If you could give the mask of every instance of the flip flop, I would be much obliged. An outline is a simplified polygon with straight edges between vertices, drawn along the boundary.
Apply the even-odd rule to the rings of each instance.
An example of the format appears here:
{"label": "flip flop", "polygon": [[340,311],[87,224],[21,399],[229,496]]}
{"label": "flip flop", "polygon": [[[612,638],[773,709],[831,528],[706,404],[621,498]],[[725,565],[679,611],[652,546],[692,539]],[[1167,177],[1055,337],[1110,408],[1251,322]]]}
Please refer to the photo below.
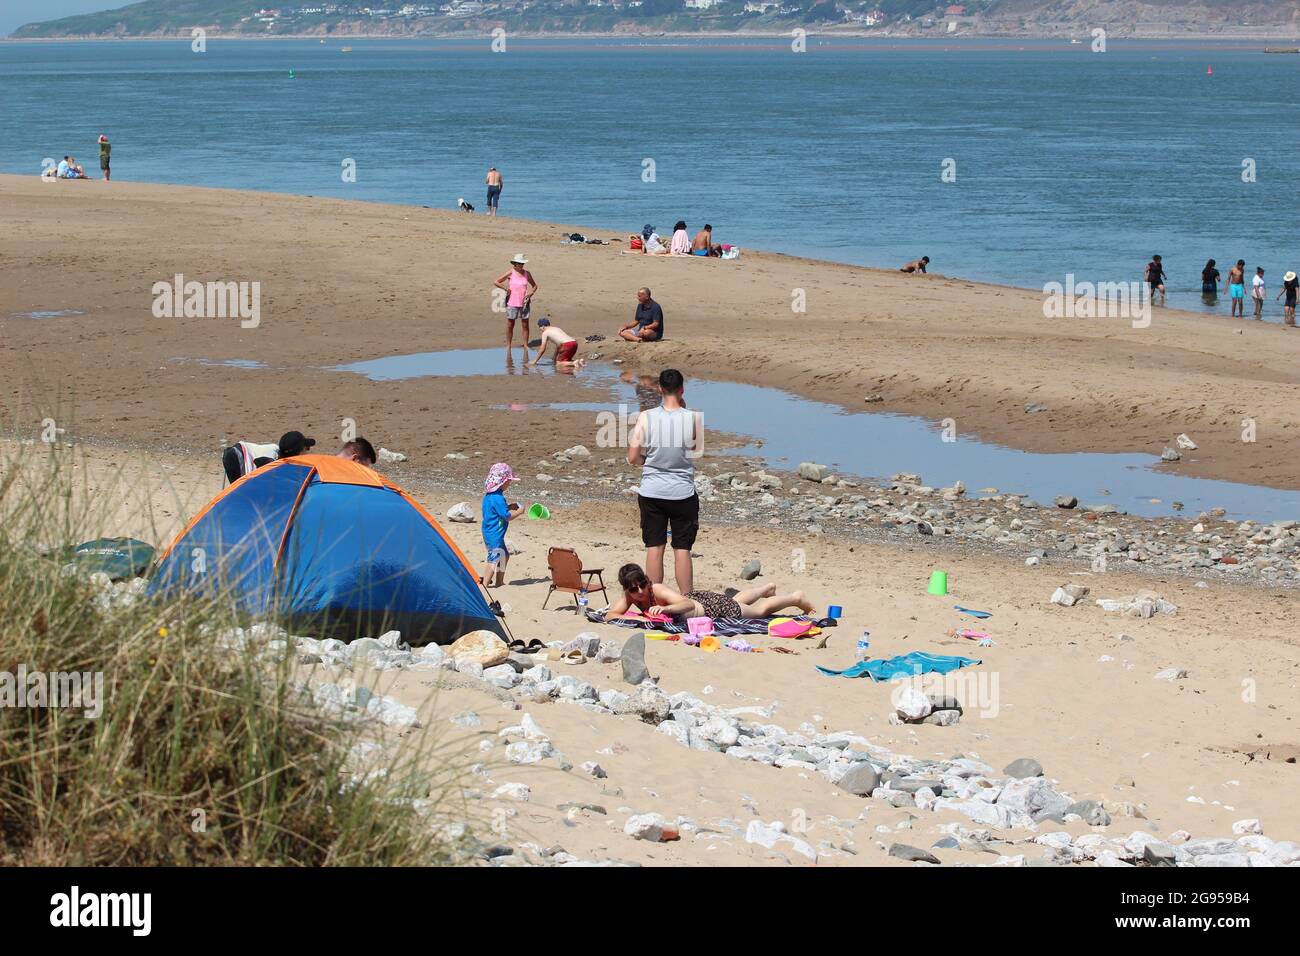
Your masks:
{"label": "flip flop", "polygon": [[961,613],[969,615],[978,619],[986,619],[992,616],[991,612],[969,609],[958,605],[954,605],[954,609]]}
{"label": "flip flop", "polygon": [[579,650],[575,649],[562,655],[561,660],[565,663],[571,665],[576,665],[585,663],[587,659]]}
{"label": "flip flop", "polygon": [[814,621],[815,626],[821,628],[838,627],[838,620],[830,617]]}

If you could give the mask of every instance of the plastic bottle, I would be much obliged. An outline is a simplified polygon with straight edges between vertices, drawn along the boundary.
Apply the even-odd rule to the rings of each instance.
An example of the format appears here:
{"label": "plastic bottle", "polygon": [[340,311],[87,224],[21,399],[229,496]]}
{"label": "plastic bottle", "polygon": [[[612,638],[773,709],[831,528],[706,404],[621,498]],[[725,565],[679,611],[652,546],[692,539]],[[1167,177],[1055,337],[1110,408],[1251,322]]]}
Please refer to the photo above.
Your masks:
{"label": "plastic bottle", "polygon": [[861,662],[869,658],[869,645],[870,631],[864,630],[856,645],[856,651],[855,656],[857,661]]}
{"label": "plastic bottle", "polygon": [[584,586],[580,591],[577,597],[577,600],[580,612],[585,616],[588,606],[588,594],[587,590]]}

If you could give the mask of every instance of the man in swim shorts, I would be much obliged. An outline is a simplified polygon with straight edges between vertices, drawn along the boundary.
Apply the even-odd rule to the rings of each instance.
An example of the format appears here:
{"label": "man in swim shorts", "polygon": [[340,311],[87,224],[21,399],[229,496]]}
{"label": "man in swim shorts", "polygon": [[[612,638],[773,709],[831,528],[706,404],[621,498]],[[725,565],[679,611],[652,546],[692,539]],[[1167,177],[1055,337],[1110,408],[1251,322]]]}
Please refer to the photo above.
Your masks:
{"label": "man in swim shorts", "polygon": [[911,274],[926,274],[928,265],[930,261],[929,256],[924,256],[919,259],[908,263],[899,269],[900,272]]}
{"label": "man in swim shorts", "polygon": [[1231,304],[1231,317],[1244,317],[1244,279],[1245,261],[1239,259],[1236,264],[1230,271],[1228,277],[1228,285]]}
{"label": "man in swim shorts", "polygon": [[712,245],[712,224],[706,224],[692,240],[691,255],[706,257],[717,255],[719,251]]}
{"label": "man in swim shorts", "polygon": [[578,341],[553,324],[549,318],[544,317],[538,320],[537,325],[542,333],[535,357],[527,365],[536,366],[546,351],[549,344],[553,343],[556,347],[555,362],[556,368],[574,369],[582,366],[586,360],[575,359],[578,349]]}

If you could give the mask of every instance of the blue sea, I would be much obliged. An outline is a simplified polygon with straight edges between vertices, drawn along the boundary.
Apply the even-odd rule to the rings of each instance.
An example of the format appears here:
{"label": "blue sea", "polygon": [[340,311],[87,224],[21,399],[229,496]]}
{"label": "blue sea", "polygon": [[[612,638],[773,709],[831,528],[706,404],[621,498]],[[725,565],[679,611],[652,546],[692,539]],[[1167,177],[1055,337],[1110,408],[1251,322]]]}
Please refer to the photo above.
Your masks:
{"label": "blue sea", "polygon": [[[488,40],[213,40],[198,54],[188,41],[0,43],[0,172],[38,174],[43,159],[73,153],[92,170],[99,132],[111,136],[116,179],[280,191],[451,208],[459,196],[484,208],[483,176],[490,163],[504,172],[504,215],[587,225],[620,237],[650,222],[666,232],[679,217],[694,229],[709,220],[720,242],[887,268],[924,254],[946,275],[1040,289],[1045,282],[1139,280],[1152,253],[1164,255],[1172,305],[1227,313],[1227,303],[1202,304],[1199,275],[1206,258],[1264,266],[1273,292],[1287,269],[1300,268],[1294,199],[1299,178],[1300,56],[1265,55],[1260,44],[1113,42],[1096,54],[1087,42],[822,40],[812,36],[801,54],[782,39],[513,40],[494,53]],[[355,161],[356,183],[343,181],[344,161]]]}

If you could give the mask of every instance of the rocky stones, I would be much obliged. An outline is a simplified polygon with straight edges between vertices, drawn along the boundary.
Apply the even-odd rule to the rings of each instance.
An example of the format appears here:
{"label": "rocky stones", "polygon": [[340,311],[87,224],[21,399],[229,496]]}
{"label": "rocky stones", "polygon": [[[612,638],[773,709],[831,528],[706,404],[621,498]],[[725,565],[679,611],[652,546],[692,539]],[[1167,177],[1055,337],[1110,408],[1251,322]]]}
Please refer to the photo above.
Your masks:
{"label": "rocky stones", "polygon": [[609,663],[621,660],[622,649],[617,642],[609,641],[601,643],[596,653],[595,658],[598,663]]}
{"label": "rocky stones", "polygon": [[1237,835],[1263,834],[1263,828],[1260,820],[1252,818],[1236,821],[1232,826],[1232,832]]}
{"label": "rocky stones", "polygon": [[810,462],[804,462],[800,464],[798,469],[800,477],[806,480],[818,483],[823,482],[831,474],[831,470],[827,466]]}
{"label": "rocky stones", "polygon": [[757,559],[751,559],[745,563],[740,572],[740,578],[747,581],[756,579],[761,573],[762,569],[761,562]]}
{"label": "rocky stones", "polygon": [[1156,674],[1154,679],[1164,681],[1173,681],[1185,679],[1189,677],[1189,672],[1184,669],[1174,667],[1161,670]]}
{"label": "rocky stones", "polygon": [[506,783],[496,788],[492,795],[493,798],[500,798],[505,797],[523,802],[527,802],[530,798],[531,790],[528,785],[520,783]]}
{"label": "rocky stones", "polygon": [[496,633],[485,630],[477,630],[464,635],[458,639],[447,648],[447,653],[456,663],[459,670],[465,672],[466,665],[477,664],[484,669],[505,663],[509,657],[509,648]]}
{"label": "rocky stones", "polygon": [[771,850],[779,844],[788,844],[790,848],[804,856],[813,862],[817,861],[817,853],[810,844],[786,833],[784,824],[777,822],[765,824],[757,820],[753,820],[748,823],[745,835],[746,842],[759,845]]}
{"label": "rocky stones", "polygon": [[1065,607],[1072,607],[1081,602],[1090,592],[1090,588],[1076,584],[1067,584],[1057,588],[1050,599],[1052,603]]}
{"label": "rocky stones", "polygon": [[996,800],[997,805],[1011,812],[1023,814],[1033,819],[1040,815],[1053,814],[1063,814],[1070,805],[1070,801],[1064,796],[1055,791],[1043,777],[1031,777],[1008,781],[1003,787]]}
{"label": "rocky stones", "polygon": [[515,686],[520,680],[519,674],[510,663],[484,668],[483,679],[496,686],[509,689]]}
{"label": "rocky stones", "polygon": [[1146,865],[1157,867],[1171,867],[1176,866],[1176,851],[1174,847],[1166,843],[1156,841],[1145,844],[1142,850],[1141,858]]}
{"label": "rocky stones", "polygon": [[646,723],[658,724],[668,719],[671,709],[671,705],[666,695],[654,684],[648,681],[639,685],[636,690],[614,708],[615,714],[624,714],[637,716]]}
{"label": "rocky stones", "polygon": [[597,634],[590,632],[583,632],[564,644],[560,651],[566,654],[576,650],[585,657],[594,657],[600,649],[600,639]]}
{"label": "rocky stones", "polygon": [[1196,450],[1198,446],[1187,434],[1183,433],[1176,436],[1175,443],[1179,449],[1188,450]]}
{"label": "rocky stones", "polygon": [[1040,763],[1032,758],[1018,758],[1010,763],[1003,769],[1003,773],[1014,779],[1025,779],[1043,776],[1043,769]]}
{"label": "rocky stones", "polygon": [[1106,612],[1120,612],[1125,616],[1143,619],[1147,619],[1159,614],[1177,614],[1178,607],[1152,591],[1143,590],[1134,595],[1115,599],[1098,599],[1096,603]]}
{"label": "rocky stones", "polygon": [[650,842],[669,842],[678,840],[681,836],[677,824],[670,822],[658,813],[634,814],[624,824],[623,832],[633,838]]}
{"label": "rocky stones", "polygon": [[648,678],[649,673],[645,663],[645,638],[643,634],[638,632],[629,637],[622,647],[620,658],[622,663],[623,680],[628,684],[639,685]]}
{"label": "rocky stones", "polygon": [[401,730],[413,728],[420,725],[416,710],[391,698],[382,696],[372,696],[365,705],[367,714],[386,726]]}
{"label": "rocky stones", "polygon": [[1078,815],[1087,825],[1104,827],[1110,825],[1111,817],[1102,804],[1094,800],[1085,800],[1070,804],[1065,811],[1066,815],[1073,814]]}
{"label": "rocky stones", "polygon": [[1181,460],[1181,455],[1178,451],[1171,447],[1165,447],[1161,455],[1162,462],[1176,462]]}
{"label": "rocky stones", "polygon": [[864,762],[852,765],[849,769],[836,783],[840,788],[850,793],[863,797],[870,796],[880,784],[880,774],[872,764]]}
{"label": "rocky stones", "polygon": [[463,501],[449,507],[446,513],[447,520],[460,523],[472,523],[477,520],[472,509],[468,502]]}
{"label": "rocky stones", "polygon": [[921,862],[938,865],[942,862],[931,853],[923,849],[903,844],[894,843],[890,846],[888,852],[889,856],[912,862]]}
{"label": "rocky stones", "polygon": [[596,779],[602,779],[607,778],[608,774],[599,764],[593,761],[588,761],[580,765],[580,769],[585,773]]}
{"label": "rocky stones", "polygon": [[1070,495],[1057,496],[1054,500],[1056,507],[1067,510],[1076,508],[1078,504],[1077,497]]}

